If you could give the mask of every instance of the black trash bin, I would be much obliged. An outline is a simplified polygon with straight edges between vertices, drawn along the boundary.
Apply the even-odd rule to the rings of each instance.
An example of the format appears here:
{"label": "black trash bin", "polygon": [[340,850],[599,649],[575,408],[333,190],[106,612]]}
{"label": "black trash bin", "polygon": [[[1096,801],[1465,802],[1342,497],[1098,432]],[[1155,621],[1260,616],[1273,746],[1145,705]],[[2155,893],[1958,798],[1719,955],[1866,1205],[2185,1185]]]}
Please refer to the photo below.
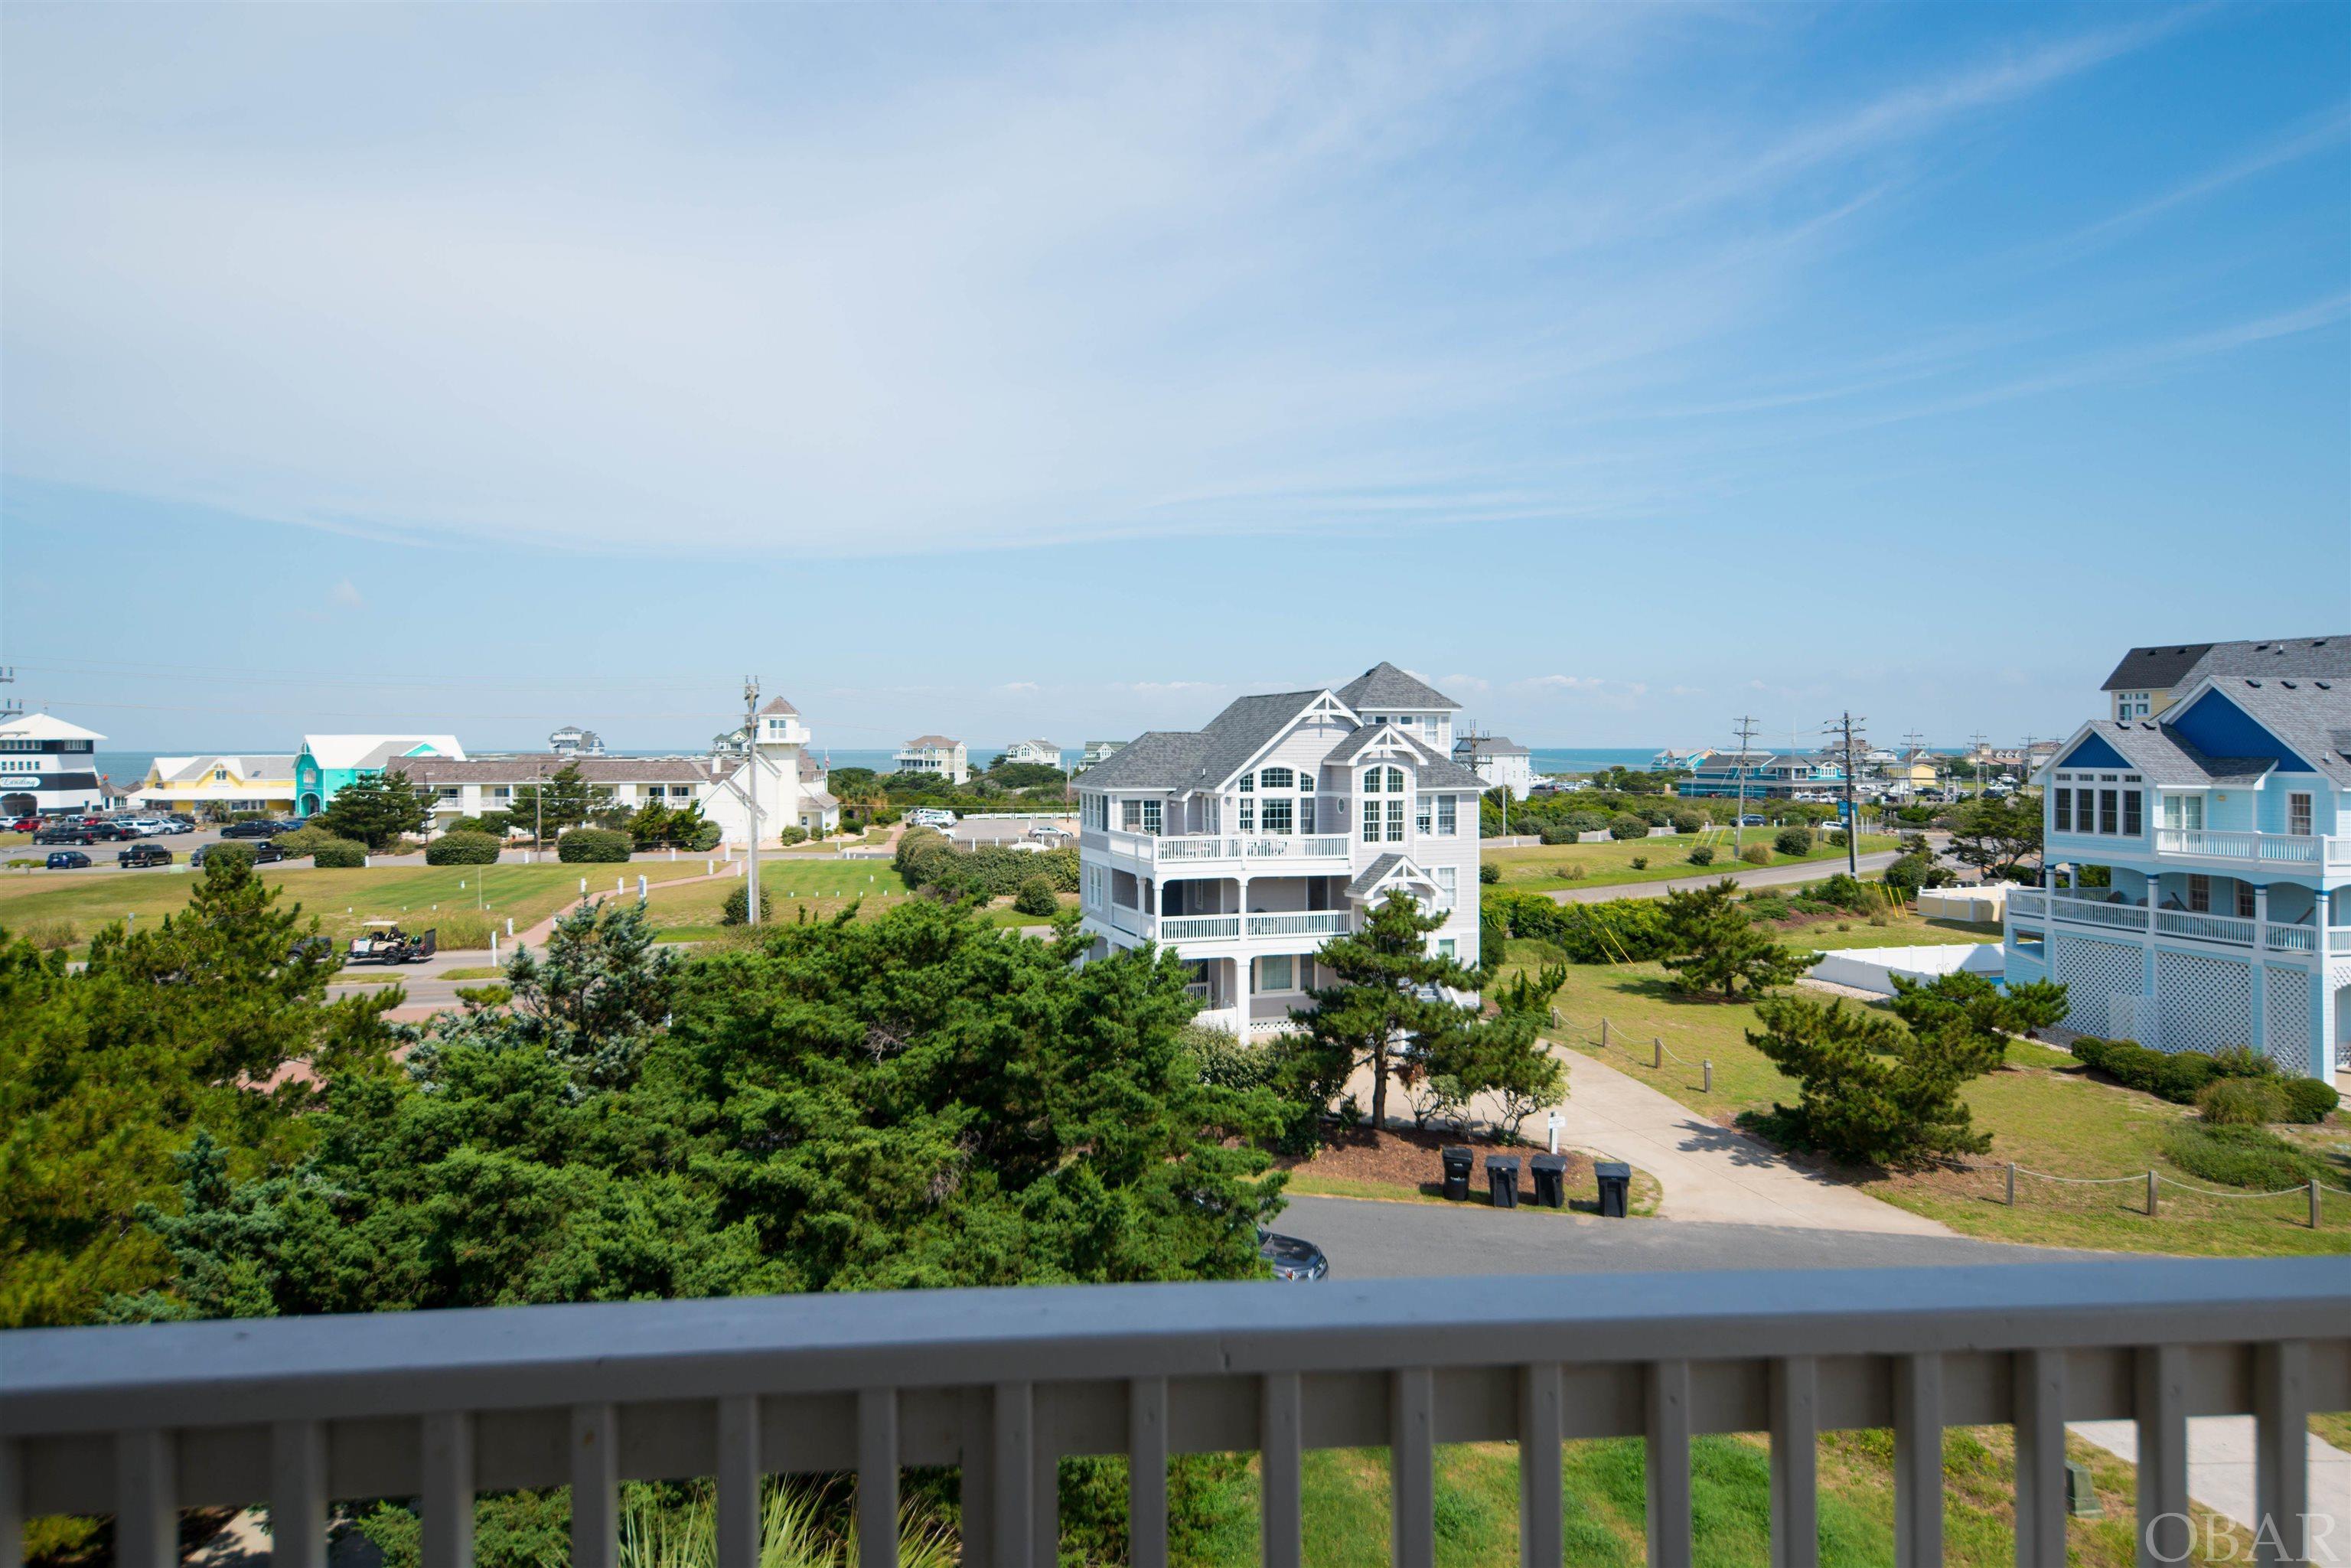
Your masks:
{"label": "black trash bin", "polygon": [[1629,1192],[1631,1171],[1629,1165],[1618,1162],[1599,1162],[1593,1166],[1598,1187],[1598,1205],[1600,1216],[1607,1218],[1627,1218],[1629,1210]]}
{"label": "black trash bin", "polygon": [[1447,1200],[1462,1201],[1468,1199],[1475,1156],[1472,1150],[1465,1146],[1446,1146],[1441,1151],[1443,1172],[1443,1195]]}
{"label": "black trash bin", "polygon": [[1489,1155],[1485,1161],[1491,1201],[1495,1207],[1517,1207],[1520,1160],[1517,1156]]}
{"label": "black trash bin", "polygon": [[1562,1209],[1565,1205],[1565,1176],[1568,1161],[1565,1155],[1543,1154],[1531,1156],[1531,1160],[1534,1202],[1541,1206]]}

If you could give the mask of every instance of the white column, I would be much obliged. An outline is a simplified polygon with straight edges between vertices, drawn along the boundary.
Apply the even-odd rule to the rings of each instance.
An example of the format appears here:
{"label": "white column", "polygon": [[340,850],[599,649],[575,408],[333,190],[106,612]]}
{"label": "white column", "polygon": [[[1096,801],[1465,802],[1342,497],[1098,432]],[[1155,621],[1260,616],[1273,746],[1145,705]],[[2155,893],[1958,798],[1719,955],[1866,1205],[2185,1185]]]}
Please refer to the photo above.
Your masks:
{"label": "white column", "polygon": [[2256,1054],[2266,1055],[2266,932],[2268,918],[2266,883],[2256,883],[2253,889],[2254,941],[2250,952],[2250,998],[2249,1045]]}

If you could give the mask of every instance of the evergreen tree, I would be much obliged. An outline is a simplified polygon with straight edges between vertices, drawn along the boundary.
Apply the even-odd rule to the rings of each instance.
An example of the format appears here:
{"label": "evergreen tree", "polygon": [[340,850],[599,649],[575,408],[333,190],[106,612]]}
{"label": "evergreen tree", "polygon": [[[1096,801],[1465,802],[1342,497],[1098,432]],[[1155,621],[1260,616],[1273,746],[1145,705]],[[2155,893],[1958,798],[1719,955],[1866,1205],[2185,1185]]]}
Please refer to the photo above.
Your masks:
{"label": "evergreen tree", "polygon": [[576,762],[568,762],[541,783],[523,785],[516,789],[512,809],[515,825],[531,825],[549,837],[586,822],[596,805],[593,793]]}
{"label": "evergreen tree", "polygon": [[326,808],[312,818],[312,824],[337,837],[358,841],[372,851],[382,851],[404,835],[423,831],[429,818],[428,808],[403,773],[391,768],[381,773],[362,775],[340,789]]}
{"label": "evergreen tree", "polygon": [[1737,883],[1729,878],[1701,890],[1668,892],[1666,901],[1665,921],[1670,954],[1663,962],[1684,989],[1701,992],[1718,989],[1726,1000],[1736,997],[1742,985],[1750,992],[1790,982],[1817,962],[1820,955],[1785,947],[1736,904]]}
{"label": "evergreen tree", "polygon": [[1372,910],[1361,931],[1333,937],[1316,953],[1317,962],[1335,975],[1335,984],[1309,991],[1316,1006],[1305,1021],[1317,1048],[1331,1061],[1331,1076],[1343,1082],[1353,1070],[1368,1068],[1373,1079],[1372,1125],[1385,1127],[1389,1081],[1413,1057],[1426,1062],[1450,1059],[1459,1051],[1460,1037],[1477,1025],[1478,1008],[1444,999],[1437,988],[1471,993],[1479,982],[1474,971],[1430,947],[1428,937],[1446,919],[1439,914],[1423,914],[1412,898],[1395,891]]}
{"label": "evergreen tree", "polygon": [[1784,1142],[1821,1149],[1843,1160],[1902,1166],[1990,1148],[1990,1135],[1976,1133],[1959,1090],[2000,1060],[1959,1010],[1935,1011],[1927,1033],[1914,1033],[1892,1016],[1811,996],[1769,997],[1756,1006],[1761,1030],[1747,1031],[1748,1041],[1802,1087],[1797,1106],[1776,1105],[1766,1127]]}

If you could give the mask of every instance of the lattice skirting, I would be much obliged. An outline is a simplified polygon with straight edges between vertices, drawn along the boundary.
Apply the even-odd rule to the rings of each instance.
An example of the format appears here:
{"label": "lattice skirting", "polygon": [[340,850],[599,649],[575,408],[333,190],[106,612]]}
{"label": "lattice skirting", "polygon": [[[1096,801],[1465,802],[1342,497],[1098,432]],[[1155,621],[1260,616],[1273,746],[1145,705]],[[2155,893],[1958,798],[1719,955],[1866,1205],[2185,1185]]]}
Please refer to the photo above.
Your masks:
{"label": "lattice skirting", "polygon": [[2143,955],[2142,948],[2054,933],[2048,938],[2054,954],[2054,977],[2066,986],[2070,1010],[2063,1027],[2073,1032],[2105,1038],[2110,1029],[2109,999],[2114,996],[2138,994],[2143,988]]}
{"label": "lattice skirting", "polygon": [[2156,956],[2158,1007],[2162,1022],[2163,1050],[2212,1051],[2230,1046],[2251,1046],[2252,1036],[2250,964],[2159,948]]}
{"label": "lattice skirting", "polygon": [[2292,1073],[2305,1073],[2309,1071],[2312,1020],[2310,973],[2304,969],[2273,965],[2264,967],[2264,1053]]}

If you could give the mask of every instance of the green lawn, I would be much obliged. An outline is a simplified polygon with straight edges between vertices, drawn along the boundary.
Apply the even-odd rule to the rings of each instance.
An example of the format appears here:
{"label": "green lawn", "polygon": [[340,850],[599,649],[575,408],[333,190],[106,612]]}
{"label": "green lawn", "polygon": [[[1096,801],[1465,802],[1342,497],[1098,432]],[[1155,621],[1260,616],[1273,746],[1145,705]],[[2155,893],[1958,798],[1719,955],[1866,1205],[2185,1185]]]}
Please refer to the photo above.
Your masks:
{"label": "green lawn", "polygon": [[[639,873],[653,883],[703,873],[702,860],[617,866],[515,865],[450,867],[409,866],[344,870],[272,865],[260,868],[261,877],[284,890],[283,901],[319,918],[328,936],[345,940],[368,918],[387,918],[430,925],[434,915],[465,916],[484,931],[511,916],[518,932],[575,899],[584,876],[590,891],[611,891],[614,877],[623,877],[632,892]],[[47,945],[78,947],[106,925],[131,915],[144,923],[181,910],[200,873],[179,869],[137,873],[39,872],[0,877],[0,928],[31,935]]]}
{"label": "green lawn", "polygon": [[[1390,1477],[1383,1449],[1314,1449],[1301,1458],[1302,1560],[1312,1568],[1384,1568],[1390,1561]],[[1441,1446],[1434,1458],[1435,1561],[1443,1568],[1510,1568],[1518,1554],[1518,1460],[1514,1446],[1483,1443]],[[1634,1568],[1645,1560],[1645,1458],[1639,1440],[1614,1439],[1563,1444],[1564,1561],[1575,1568]],[[1827,1433],[1819,1439],[1820,1562],[1827,1568],[1880,1568],[1894,1562],[1891,1434],[1881,1429]],[[1705,1436],[1692,1442],[1692,1519],[1696,1559],[1712,1568],[1761,1568],[1770,1561],[1769,1447],[1761,1437]],[[1945,1436],[1945,1562],[1954,1568],[2005,1568],[2013,1562],[2013,1442],[2007,1427],[1953,1428]],[[2068,1456],[2088,1465],[2105,1517],[2068,1521],[2068,1562],[2081,1568],[2126,1568],[2135,1558],[2133,1467],[2078,1439],[2071,1439]],[[1214,1525],[1196,1544],[1199,1563],[1236,1568],[1258,1559],[1258,1487],[1253,1460],[1248,1470],[1215,1490]],[[2186,1560],[2196,1564],[2249,1561],[2250,1543],[2236,1527],[2197,1508],[2199,1552]]]}
{"label": "green lawn", "polygon": [[[1502,887],[1515,891],[1540,892],[1658,881],[1758,869],[1732,856],[1727,828],[1701,835],[1584,844],[1486,849],[1481,859],[1499,867]],[[1821,865],[1824,873],[1842,869],[1846,851],[1823,846],[1808,856],[1793,857],[1772,853],[1771,865]],[[1859,847],[1862,853],[1898,848],[1898,840],[1888,835],[1864,835]],[[1688,863],[1690,848],[1701,841],[1716,850],[1713,863],[1702,867]],[[1772,829],[1747,830],[1748,841],[1770,845]],[[1630,862],[1636,858],[1646,860],[1646,867],[1636,869]]]}
{"label": "green lawn", "polygon": [[[761,883],[772,921],[797,921],[804,908],[811,918],[828,918],[850,904],[862,902],[863,913],[876,914],[914,895],[889,861],[792,859],[769,855],[761,861]],[[717,928],[726,898],[743,885],[739,878],[726,877],[653,891],[648,898],[648,912],[657,927]]]}
{"label": "green lawn", "polygon": [[[2320,1230],[2307,1228],[2304,1197],[2205,1197],[2165,1186],[2154,1218],[2144,1215],[2146,1171],[2189,1181],[2160,1155],[2162,1132],[2193,1112],[2093,1078],[2064,1052],[2021,1041],[2010,1048],[2007,1068],[1970,1084],[1966,1095],[1979,1127],[1992,1134],[1993,1146],[1978,1169],[1855,1177],[1864,1191],[1974,1236],[2055,1246],[2232,1255],[2351,1251],[2351,1135],[2339,1122],[2312,1131],[2307,1142],[2335,1155],[2343,1193],[2327,1198]],[[1620,966],[1573,966],[1557,999],[1561,1043],[1593,1055],[1719,1122],[1796,1097],[1796,1087],[1747,1042],[1744,1032],[1757,1021],[1751,1006],[1685,999],[1656,963]],[[2006,1207],[2000,1167],[2007,1162],[2068,1178],[2134,1178],[2105,1186],[2074,1186],[2030,1176],[2020,1178],[2016,1208]],[[1541,945],[1512,943],[1511,957],[1520,964],[1542,957]],[[1659,1039],[1668,1051],[1662,1069],[1650,1066]],[[1832,946],[1823,936],[1806,933],[1807,946]],[[1704,1087],[1706,1062],[1712,1063],[1712,1088]]]}

